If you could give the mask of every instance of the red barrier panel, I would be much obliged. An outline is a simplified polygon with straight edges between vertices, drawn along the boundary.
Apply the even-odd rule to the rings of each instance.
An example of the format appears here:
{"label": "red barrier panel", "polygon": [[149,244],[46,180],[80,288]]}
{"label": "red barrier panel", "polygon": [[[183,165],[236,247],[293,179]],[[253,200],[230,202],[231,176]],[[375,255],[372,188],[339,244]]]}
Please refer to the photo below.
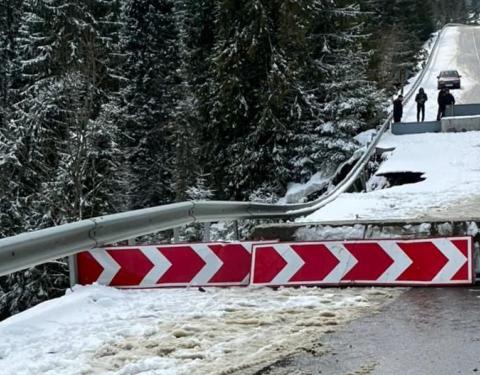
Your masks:
{"label": "red barrier panel", "polygon": [[420,240],[392,240],[332,241],[309,243],[282,243],[254,246],[252,270],[252,284],[273,286],[284,285],[354,285],[416,286],[473,284],[472,238],[468,237],[462,238],[439,238]]}
{"label": "red barrier panel", "polygon": [[96,282],[103,285],[131,288],[143,288],[177,286],[197,286],[248,285],[250,280],[252,242],[239,243],[220,243],[147,246],[137,246],[116,248],[94,249],[77,255],[77,277],[80,284],[90,284]]}

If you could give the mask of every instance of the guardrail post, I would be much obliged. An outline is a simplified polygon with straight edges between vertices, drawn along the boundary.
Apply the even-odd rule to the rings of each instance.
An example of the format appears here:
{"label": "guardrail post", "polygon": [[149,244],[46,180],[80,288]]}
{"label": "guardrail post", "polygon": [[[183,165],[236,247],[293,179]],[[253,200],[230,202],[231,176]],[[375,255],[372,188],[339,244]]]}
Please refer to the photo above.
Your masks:
{"label": "guardrail post", "polygon": [[234,240],[238,241],[240,240],[239,229],[238,220],[234,220],[233,222],[234,230]]}
{"label": "guardrail post", "polygon": [[365,169],[363,169],[361,175],[361,179],[360,177],[361,182],[362,190],[366,192],[367,188],[367,178]]}
{"label": "guardrail post", "polygon": [[179,243],[180,241],[180,229],[179,227],[175,227],[173,230],[173,242],[175,243]]}
{"label": "guardrail post", "polygon": [[210,231],[211,223],[208,222],[203,224],[203,242],[210,242]]}
{"label": "guardrail post", "polygon": [[68,257],[69,277],[70,285],[71,288],[77,284],[78,283],[77,272],[77,266],[76,255],[72,255]]}

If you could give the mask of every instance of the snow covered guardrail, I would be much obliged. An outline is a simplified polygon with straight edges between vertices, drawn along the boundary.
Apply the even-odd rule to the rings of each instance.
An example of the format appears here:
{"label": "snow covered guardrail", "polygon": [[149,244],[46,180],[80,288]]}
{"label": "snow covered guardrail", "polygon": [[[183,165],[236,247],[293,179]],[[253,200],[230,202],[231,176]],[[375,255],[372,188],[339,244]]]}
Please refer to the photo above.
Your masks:
{"label": "snow covered guardrail", "polygon": [[[380,138],[388,128],[392,119],[391,114],[381,126],[375,139],[370,143],[368,147],[344,180],[333,189],[315,201],[302,204],[296,204],[276,205],[246,202],[224,202],[220,201],[198,202],[186,202],[110,215],[81,221],[6,238],[0,240],[0,275],[7,274],[61,257],[67,256],[80,251],[102,246],[106,244],[131,238],[196,222],[208,222],[226,220],[266,218],[293,218],[303,216],[317,210],[331,202],[348,189],[360,175],[374,152]],[[405,96],[406,102],[411,98],[422,81],[425,73],[428,69],[436,52],[438,45],[447,24],[437,38],[425,68]]]}

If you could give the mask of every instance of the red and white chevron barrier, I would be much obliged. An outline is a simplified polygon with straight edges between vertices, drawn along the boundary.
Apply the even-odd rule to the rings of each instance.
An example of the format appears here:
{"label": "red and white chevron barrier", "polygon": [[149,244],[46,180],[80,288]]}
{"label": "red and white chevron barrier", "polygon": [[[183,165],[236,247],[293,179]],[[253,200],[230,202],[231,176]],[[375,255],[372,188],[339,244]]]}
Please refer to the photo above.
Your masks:
{"label": "red and white chevron barrier", "polygon": [[80,284],[97,283],[110,286],[130,288],[143,288],[181,286],[231,286],[252,284],[269,286],[288,285],[379,285],[404,286],[453,285],[472,284],[474,280],[472,238],[440,238],[420,240],[388,240],[332,241],[305,243],[223,243],[147,246],[95,249],[77,255],[77,277]]}
{"label": "red and white chevron barrier", "polygon": [[243,243],[223,243],[145,246],[139,246],[116,248],[94,249],[77,255],[77,279],[80,284],[90,284],[96,282],[103,285],[119,287],[137,288],[143,288],[177,286],[197,286],[248,285],[250,280],[251,257],[253,242]]}
{"label": "red and white chevron barrier", "polygon": [[445,285],[473,284],[472,238],[464,238],[441,238],[421,240],[374,240],[337,242],[333,241],[305,243],[283,243],[254,246],[252,270],[252,284],[273,286],[288,285]]}

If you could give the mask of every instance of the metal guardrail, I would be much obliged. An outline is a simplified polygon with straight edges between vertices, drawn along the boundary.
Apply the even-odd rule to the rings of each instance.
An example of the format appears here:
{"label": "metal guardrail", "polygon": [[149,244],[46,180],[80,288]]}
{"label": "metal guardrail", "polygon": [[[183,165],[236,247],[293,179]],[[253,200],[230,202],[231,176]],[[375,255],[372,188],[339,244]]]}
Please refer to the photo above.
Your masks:
{"label": "metal guardrail", "polygon": [[[94,218],[6,238],[0,240],[0,276],[85,250],[123,240],[196,222],[208,222],[225,220],[271,218],[295,218],[311,213],[330,203],[347,190],[358,178],[374,152],[381,137],[388,128],[392,119],[392,113],[380,127],[376,137],[368,146],[362,156],[345,178],[333,189],[318,199],[309,203],[280,205],[246,202],[216,201],[197,201],[179,203]],[[437,51],[439,41],[448,25],[440,32],[424,69],[405,97],[405,103],[413,96],[423,79]]]}

